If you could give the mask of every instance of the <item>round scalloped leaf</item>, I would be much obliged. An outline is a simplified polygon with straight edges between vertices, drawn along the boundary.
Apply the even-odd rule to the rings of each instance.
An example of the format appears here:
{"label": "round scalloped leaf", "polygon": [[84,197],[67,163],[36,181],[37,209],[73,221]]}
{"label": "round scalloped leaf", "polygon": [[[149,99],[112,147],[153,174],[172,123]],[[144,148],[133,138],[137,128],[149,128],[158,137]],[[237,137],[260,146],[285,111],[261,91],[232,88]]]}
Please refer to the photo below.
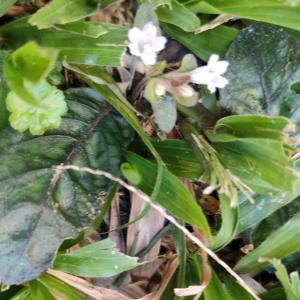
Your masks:
{"label": "round scalloped leaf", "polygon": [[54,130],[48,131],[46,135],[37,137],[33,136],[28,133],[20,133],[7,126],[0,133],[0,282],[4,284],[19,284],[35,278],[41,273],[51,266],[56,252],[63,240],[75,237],[84,227],[88,226],[101,207],[101,199],[111,186],[111,182],[102,177],[96,177],[86,173],[80,173],[72,171],[64,171],[58,181],[53,180],[54,170],[53,166],[63,164],[71,164],[105,170],[118,176],[124,149],[132,137],[132,130],[124,119],[118,114],[113,111],[108,111],[105,103],[97,93],[90,89],[73,89],[66,92],[66,97],[69,111],[63,119],[59,128]]}
{"label": "round scalloped leaf", "polygon": [[226,60],[230,63],[229,68],[225,75],[229,82],[225,89],[221,89],[221,104],[236,114],[257,114],[280,115],[285,116],[296,122],[300,121],[300,96],[295,93],[291,88],[294,83],[300,80],[300,43],[285,30],[271,25],[261,24],[254,24],[241,31],[231,46],[226,56]]}

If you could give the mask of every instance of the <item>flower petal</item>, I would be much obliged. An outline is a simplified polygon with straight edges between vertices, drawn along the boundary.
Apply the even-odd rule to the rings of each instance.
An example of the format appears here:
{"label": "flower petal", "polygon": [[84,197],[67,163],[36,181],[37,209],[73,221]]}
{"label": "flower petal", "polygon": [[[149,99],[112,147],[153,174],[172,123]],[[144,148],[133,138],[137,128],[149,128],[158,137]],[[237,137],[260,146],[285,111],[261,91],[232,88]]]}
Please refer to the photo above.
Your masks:
{"label": "flower petal", "polygon": [[219,58],[219,55],[215,54],[212,54],[210,57],[208,62],[208,66],[213,65],[218,62]]}
{"label": "flower petal", "polygon": [[153,42],[153,50],[157,52],[158,52],[164,49],[167,42],[167,39],[166,38],[162,36],[158,36],[158,38],[157,36]]}
{"label": "flower petal", "polygon": [[131,43],[139,43],[139,41],[141,37],[142,35],[143,37],[143,33],[139,28],[135,27],[131,29],[128,32],[128,38]]}
{"label": "flower petal", "polygon": [[154,65],[156,62],[157,54],[154,52],[153,52],[146,51],[141,54],[141,58],[144,64],[147,65]]}
{"label": "flower petal", "polygon": [[142,30],[145,35],[150,39],[155,39],[155,38],[157,35],[157,27],[151,22],[149,22],[144,25]]}
{"label": "flower petal", "polygon": [[207,66],[202,66],[204,67],[199,67],[194,70],[190,72],[191,78],[191,82],[198,84],[207,84],[209,75],[209,70]]}

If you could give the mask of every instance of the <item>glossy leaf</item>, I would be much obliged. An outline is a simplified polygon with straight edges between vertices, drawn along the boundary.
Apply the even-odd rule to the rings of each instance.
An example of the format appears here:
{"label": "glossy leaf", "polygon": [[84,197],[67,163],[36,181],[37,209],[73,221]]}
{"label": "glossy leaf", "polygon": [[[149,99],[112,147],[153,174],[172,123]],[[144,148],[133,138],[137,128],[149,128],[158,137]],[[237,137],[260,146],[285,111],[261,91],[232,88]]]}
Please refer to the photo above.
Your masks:
{"label": "glossy leaf", "polygon": [[47,130],[59,127],[61,120],[61,116],[65,114],[67,109],[63,93],[55,87],[51,85],[46,81],[46,77],[54,66],[57,56],[57,52],[42,48],[33,42],[29,42],[7,57],[4,64],[4,73],[7,84],[11,90],[6,99],[6,105],[9,112],[11,113],[9,119],[11,126],[22,133],[28,129],[34,135],[41,135]]}
{"label": "glossy leaf", "polygon": [[171,7],[165,6],[161,6],[157,8],[156,12],[158,17],[160,21],[170,24],[172,24],[180,28],[185,31],[190,32],[191,32],[197,29],[201,24],[200,20],[197,15],[192,12],[177,0],[172,0],[172,3]]}
{"label": "glossy leaf", "polygon": [[54,269],[60,270],[74,275],[86,277],[110,277],[131,269],[137,266],[137,258],[124,255],[123,253],[117,251],[115,247],[115,243],[108,239],[106,239],[83,247],[73,252],[65,254],[59,254],[54,261]]}
{"label": "glossy leaf", "polygon": [[79,20],[88,16],[95,12],[99,6],[98,1],[80,0],[52,0],[49,4],[45,6],[40,9],[29,19],[29,23],[36,26],[40,29],[48,28],[56,24],[64,24]]}
{"label": "glossy leaf", "polygon": [[242,31],[235,40],[226,55],[226,59],[230,64],[226,76],[230,83],[225,89],[221,90],[221,104],[236,114],[257,114],[280,115],[288,117],[292,120],[297,122],[300,118],[300,97],[290,88],[294,83],[300,80],[300,70],[299,66],[300,56],[300,45],[297,40],[284,30],[270,25],[260,24],[256,24],[248,27]]}
{"label": "glossy leaf", "polygon": [[[200,207],[196,203],[192,196],[179,180],[166,169],[164,168],[161,185],[157,198],[153,199],[165,208],[169,212],[173,214],[178,218],[188,223],[196,226],[202,229],[205,234],[209,239],[210,235],[210,230],[205,217]],[[131,152],[128,152],[126,157],[128,162],[122,165],[122,172],[125,177],[145,193],[150,195],[154,185],[157,171],[157,165]]]}
{"label": "glossy leaf", "polygon": [[88,166],[95,169],[103,169],[117,175],[119,171],[119,167],[124,149],[132,136],[132,132],[125,120],[115,112],[107,113],[105,103],[97,93],[89,89],[74,89],[68,91],[66,95],[69,111],[63,120],[59,129],[50,131],[45,136],[34,137],[27,133],[18,133],[10,128],[6,128],[0,132],[1,165],[0,170],[0,192],[1,196],[0,209],[0,281],[5,284],[18,284],[35,278],[50,266],[57,250],[63,240],[77,236],[80,230],[89,225],[101,207],[98,198],[100,192],[106,193],[111,186],[111,182],[102,177],[96,177],[86,174],[69,171],[63,172],[57,183],[51,179],[54,174],[53,166],[61,164],[72,164],[80,166]]}
{"label": "glossy leaf", "polygon": [[214,29],[206,31],[200,34],[189,33],[185,32],[177,27],[173,25],[167,24],[163,24],[162,27],[172,38],[177,40],[181,43],[191,51],[197,56],[203,60],[207,61],[211,54],[215,53],[221,55],[219,56],[224,56],[230,45],[236,36],[238,32],[238,30],[234,28],[225,26],[219,26]]}
{"label": "glossy leaf", "polygon": [[189,6],[188,7],[193,11],[198,13],[221,14],[227,14],[239,17],[273,24],[299,30],[300,26],[299,16],[300,10],[300,3],[293,5],[288,3],[288,1],[274,0],[225,0],[214,0],[200,1],[194,0],[188,2]]}
{"label": "glossy leaf", "polygon": [[81,27],[73,23],[71,31],[70,27],[63,31],[63,27],[40,30],[28,24],[28,16],[9,23],[1,27],[0,28],[0,36],[4,39],[6,47],[16,48],[29,41],[35,41],[41,46],[54,49],[59,52],[59,60],[80,64],[104,66],[120,66],[121,56],[125,49],[125,41],[127,38],[127,29],[123,27],[111,24],[100,24],[98,28],[107,32],[95,38],[85,34],[83,34]]}

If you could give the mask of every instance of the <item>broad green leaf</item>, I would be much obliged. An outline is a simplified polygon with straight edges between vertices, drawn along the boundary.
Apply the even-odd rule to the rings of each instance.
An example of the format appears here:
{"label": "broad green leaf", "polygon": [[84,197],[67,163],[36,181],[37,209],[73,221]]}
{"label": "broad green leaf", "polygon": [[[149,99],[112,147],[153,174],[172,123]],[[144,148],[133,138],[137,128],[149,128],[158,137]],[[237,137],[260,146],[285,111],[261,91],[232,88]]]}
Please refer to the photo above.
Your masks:
{"label": "broad green leaf", "polygon": [[57,56],[57,52],[47,49],[39,47],[35,42],[29,42],[14,52],[4,60],[4,73],[6,81],[11,91],[7,94],[6,102],[7,110],[11,113],[9,119],[11,126],[22,133],[28,129],[34,135],[41,135],[47,130],[59,127],[61,120],[61,116],[67,112],[67,107],[63,92],[51,85],[46,81],[46,77],[54,66]]}
{"label": "broad green leaf", "polygon": [[241,115],[243,116],[232,116],[224,118],[218,121],[215,127],[215,134],[209,134],[209,139],[213,142],[213,146],[217,151],[224,165],[229,169],[245,183],[256,192],[265,194],[270,192],[275,193],[290,192],[294,192],[295,183],[294,166],[293,161],[287,156],[283,142],[283,130],[288,123],[287,119],[280,117],[273,118],[265,116]]}
{"label": "broad green leaf", "polygon": [[[176,216],[178,218],[188,223],[196,226],[202,229],[206,237],[210,238],[210,230],[206,219],[200,207],[196,203],[192,196],[186,188],[174,175],[164,168],[162,178],[161,186],[157,196],[154,200],[164,207],[169,212]],[[157,165],[131,152],[128,152],[126,157],[128,162],[123,164],[121,169],[124,176],[146,194],[150,195],[156,178],[157,170]]]}
{"label": "broad green leaf", "polygon": [[95,38],[97,38],[106,33],[107,33],[107,30],[100,24],[96,24],[88,22],[78,21],[62,25],[56,25],[55,27],[56,29],[77,34],[84,36]]}
{"label": "broad green leaf", "polygon": [[215,133],[221,133],[233,135],[237,137],[244,137],[263,138],[281,140],[283,139],[283,131],[289,123],[288,119],[281,117],[269,117],[261,115],[235,115],[233,116],[225,117],[221,119],[216,123],[215,128]]}
{"label": "broad green leaf", "polygon": [[271,234],[268,238],[255,249],[242,258],[237,265],[235,269],[239,272],[244,273],[254,272],[262,269],[267,266],[269,262],[265,260],[259,260],[260,258],[264,258],[269,259],[276,258],[280,259],[285,257],[290,254],[300,249],[300,243],[299,239],[300,229],[300,213],[298,213],[281,227],[276,231]]}
{"label": "broad green leaf", "polygon": [[18,0],[1,0],[0,7],[0,17],[4,15],[11,5],[12,5]]}
{"label": "broad green leaf", "polygon": [[36,26],[40,29],[48,28],[56,24],[64,24],[79,20],[84,18],[92,14],[96,11],[99,6],[99,1],[95,0],[52,0],[49,4],[45,6],[40,9],[29,19],[29,23]]}
{"label": "broad green leaf", "polygon": [[59,296],[64,300],[86,300],[86,296],[84,295],[80,292],[62,281],[46,273],[42,275],[37,279],[37,280],[42,283],[45,287],[47,287],[50,292],[55,295]]}
{"label": "broad green leaf", "polygon": [[300,26],[299,14],[300,12],[300,4],[293,5],[288,3],[288,1],[280,0],[211,0],[203,1],[193,0],[188,2],[188,7],[193,11],[197,13],[226,14],[233,15],[238,17],[269,23],[286,27],[299,30]]}
{"label": "broad green leaf", "polygon": [[73,89],[66,92],[66,97],[69,110],[67,114],[63,119],[59,129],[48,131],[46,136],[34,137],[27,133],[19,133],[10,128],[6,128],[0,132],[0,157],[2,162],[0,168],[0,282],[7,284],[18,284],[35,278],[43,271],[50,267],[56,252],[63,240],[76,237],[80,230],[88,226],[100,209],[99,192],[106,194],[112,184],[109,180],[84,173],[65,171],[57,182],[52,179],[55,171],[52,166],[63,164],[71,164],[105,170],[115,175],[119,175],[119,167],[125,147],[132,137],[132,131],[124,119],[118,114],[114,112],[108,113],[104,100],[94,91],[90,89]]}
{"label": "broad green leaf", "polygon": [[159,153],[167,167],[173,174],[179,177],[187,178],[192,179],[199,179],[204,171],[204,167],[195,155],[191,147],[183,140],[172,140],[167,140],[156,142],[152,142]]}
{"label": "broad green leaf", "polygon": [[29,41],[35,41],[41,46],[54,49],[59,52],[59,60],[79,64],[105,66],[119,66],[121,62],[121,56],[125,49],[125,41],[127,38],[127,29],[123,27],[111,24],[100,24],[98,28],[107,32],[95,38],[82,33],[82,31],[75,27],[74,23],[72,24],[73,30],[62,30],[63,26],[59,28],[54,27],[49,29],[39,30],[35,27],[28,24],[28,16],[9,23],[1,27],[0,28],[0,36],[5,40],[5,46],[12,48],[16,48]]}
{"label": "broad green leaf", "polygon": [[73,252],[66,254],[59,254],[54,261],[54,269],[60,270],[74,275],[86,277],[110,277],[131,269],[137,266],[137,258],[124,255],[123,253],[117,251],[115,247],[115,243],[107,239],[83,247]]}
{"label": "broad green leaf", "polygon": [[290,88],[294,83],[300,80],[300,45],[297,40],[284,30],[280,28],[269,25],[261,24],[256,24],[248,27],[240,32],[226,55],[226,59],[230,63],[228,71],[225,75],[230,83],[226,88],[221,90],[221,104],[235,113],[240,114],[257,114],[280,115],[288,117],[294,121],[300,120],[300,97]]}
{"label": "broad green leaf", "polygon": [[170,132],[173,128],[175,125],[177,118],[177,114],[176,103],[172,96],[168,94],[163,96],[159,99],[151,104],[154,113],[155,119],[155,121],[160,129],[164,132]]}
{"label": "broad green leaf", "polygon": [[172,5],[171,7],[165,6],[161,6],[157,8],[156,12],[158,17],[161,22],[172,24],[180,28],[185,31],[190,32],[191,32],[197,29],[201,24],[200,20],[197,15],[192,12],[177,0],[172,0]]}
{"label": "broad green leaf", "polygon": [[215,53],[221,55],[219,56],[224,56],[230,45],[236,36],[238,32],[238,30],[232,27],[224,26],[219,26],[214,29],[206,31],[200,34],[189,33],[185,32],[177,27],[173,25],[164,23],[162,27],[172,38],[177,40],[181,43],[191,51],[197,56],[203,60],[207,61],[211,54]]}

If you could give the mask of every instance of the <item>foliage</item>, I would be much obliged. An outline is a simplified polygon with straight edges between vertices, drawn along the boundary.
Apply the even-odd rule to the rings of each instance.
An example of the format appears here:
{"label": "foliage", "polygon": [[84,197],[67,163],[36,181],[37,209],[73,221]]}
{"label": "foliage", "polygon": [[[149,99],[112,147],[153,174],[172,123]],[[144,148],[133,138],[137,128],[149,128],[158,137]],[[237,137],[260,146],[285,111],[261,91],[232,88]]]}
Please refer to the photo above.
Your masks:
{"label": "foliage", "polygon": [[[87,0],[17,1],[5,0],[0,3],[0,260],[0,299],[37,300],[129,299],[133,298],[178,299],[183,292],[185,299],[222,300],[280,299],[295,300],[299,298],[299,194],[299,128],[300,124],[299,87],[300,36],[299,1],[277,0],[140,0],[131,2]],[[261,283],[255,294],[249,283]],[[225,270],[218,268],[213,260],[223,266]],[[245,281],[235,272],[247,276]]]}

